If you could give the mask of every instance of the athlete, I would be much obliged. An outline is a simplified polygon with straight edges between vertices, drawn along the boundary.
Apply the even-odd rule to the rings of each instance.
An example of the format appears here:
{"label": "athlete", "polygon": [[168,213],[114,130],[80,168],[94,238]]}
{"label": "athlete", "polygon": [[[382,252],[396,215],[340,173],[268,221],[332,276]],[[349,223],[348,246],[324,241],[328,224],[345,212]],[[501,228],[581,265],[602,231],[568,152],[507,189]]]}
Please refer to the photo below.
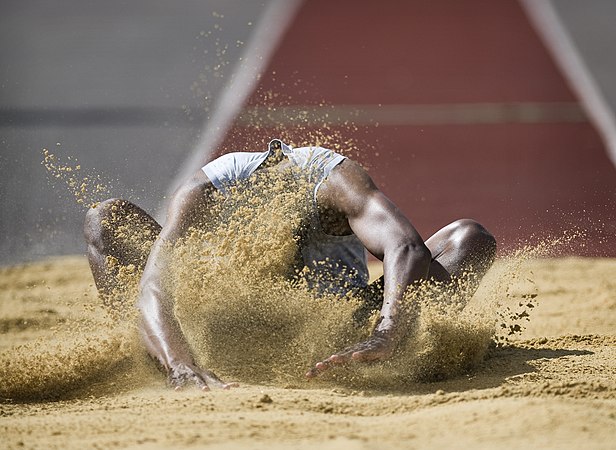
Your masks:
{"label": "athlete", "polygon": [[[364,292],[368,307],[380,310],[380,318],[368,339],[340,351],[316,363],[305,375],[310,379],[333,367],[353,361],[362,363],[389,359],[404,333],[405,324],[401,319],[401,302],[405,290],[413,283],[428,279],[445,283],[471,269],[477,284],[492,264],[496,250],[496,240],[483,226],[471,219],[456,220],[424,241],[407,218],[376,186],[363,168],[348,158],[321,147],[292,148],[275,138],[266,152],[240,152],[226,154],[206,165],[180,187],[172,197],[164,228],[135,204],[119,199],[109,199],[89,210],[86,216],[85,229],[89,261],[97,287],[103,298],[118,288],[117,266],[131,266],[142,272],[138,305],[141,315],[142,337],[149,354],[161,364],[167,374],[170,385],[177,387],[192,382],[205,391],[212,387],[229,388],[235,383],[225,383],[212,372],[196,363],[179,323],[173,313],[173,299],[163,277],[172,263],[166,256],[165,249],[187,234],[190,228],[202,222],[215,201],[234,183],[242,180],[249,182],[253,174],[293,168],[309,172],[314,184],[315,217],[300,245],[302,263],[316,274],[315,290],[337,292],[351,289]],[[369,285],[365,249],[383,262],[384,277]],[[107,224],[119,222],[122,226],[122,240]]]}

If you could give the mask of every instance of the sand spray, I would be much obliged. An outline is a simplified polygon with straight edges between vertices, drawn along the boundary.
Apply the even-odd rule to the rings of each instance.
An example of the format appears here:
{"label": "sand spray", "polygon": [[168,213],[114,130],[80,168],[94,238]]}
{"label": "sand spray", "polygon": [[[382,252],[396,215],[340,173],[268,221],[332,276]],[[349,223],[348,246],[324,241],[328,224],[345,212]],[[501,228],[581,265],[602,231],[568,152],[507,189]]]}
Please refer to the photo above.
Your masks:
{"label": "sand spray", "polygon": [[[199,364],[227,380],[248,383],[307,386],[304,374],[314,363],[369,336],[378,318],[377,310],[363,324],[354,320],[354,314],[362,305],[362,296],[352,290],[346,295],[322,294],[310,288],[310,274],[298,264],[299,247],[310,217],[317,213],[313,200],[314,183],[298,169],[258,171],[248,182],[235,185],[225,197],[220,193],[202,224],[168,249],[175,262],[165,281],[173,292],[175,314]],[[522,331],[538,296],[531,275],[523,267],[531,259],[546,256],[567,242],[577,238],[580,233],[570,233],[564,237],[521,249],[496,261],[475,294],[472,270],[447,286],[429,281],[413,285],[405,295],[404,305],[407,333],[390,361],[372,364],[350,364],[325,373],[316,383],[344,384],[362,387],[392,387],[459,376],[477,369],[490,349]],[[109,261],[118,285],[114,294],[87,305],[91,313],[78,315],[56,329],[57,340],[29,342],[0,353],[0,398],[21,401],[65,398],[106,383],[116,389],[129,389],[157,378],[140,343],[137,331],[138,313],[135,307],[141,270],[137,267]],[[155,236],[142,234],[131,218],[118,212],[103,224],[146,256]],[[68,185],[82,191],[83,185],[74,179]],[[74,177],[74,171],[55,170],[62,176]],[[56,161],[46,154],[50,164]]]}

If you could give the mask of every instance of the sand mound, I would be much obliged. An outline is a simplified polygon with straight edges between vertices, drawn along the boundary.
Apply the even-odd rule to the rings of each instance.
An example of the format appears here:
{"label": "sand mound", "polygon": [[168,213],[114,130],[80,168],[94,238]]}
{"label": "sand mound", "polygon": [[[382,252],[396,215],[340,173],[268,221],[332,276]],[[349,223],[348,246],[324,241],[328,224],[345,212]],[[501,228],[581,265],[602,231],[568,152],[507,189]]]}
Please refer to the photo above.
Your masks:
{"label": "sand mound", "polygon": [[2,303],[4,315],[0,320],[3,345],[0,349],[0,398],[13,401],[55,400],[77,395],[81,391],[89,389],[95,383],[114,380],[134,365],[134,355],[142,353],[135,348],[135,333],[131,321],[121,322],[114,321],[102,306],[95,292],[83,258],[63,258],[53,263],[45,262],[0,269],[0,284],[2,288]]}
{"label": "sand mound", "polygon": [[38,340],[32,343],[21,345],[0,354],[0,398],[16,401],[30,401],[65,398],[75,394],[77,390],[89,387],[94,382],[116,377],[117,373],[127,370],[121,365],[130,362],[131,352],[127,337],[120,332],[114,335],[62,337],[56,340]]}

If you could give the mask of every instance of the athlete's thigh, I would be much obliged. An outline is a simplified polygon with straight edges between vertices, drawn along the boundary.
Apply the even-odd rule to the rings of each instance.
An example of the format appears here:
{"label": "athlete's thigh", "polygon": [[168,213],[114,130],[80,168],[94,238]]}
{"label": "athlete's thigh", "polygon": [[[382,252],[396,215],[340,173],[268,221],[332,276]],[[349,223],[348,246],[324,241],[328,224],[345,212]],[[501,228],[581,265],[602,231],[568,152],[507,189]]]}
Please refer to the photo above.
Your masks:
{"label": "athlete's thigh", "polygon": [[425,241],[425,244],[431,252],[432,258],[429,271],[429,278],[433,279],[437,281],[446,282],[450,281],[452,276],[457,274],[459,264],[452,246],[452,235],[455,228],[450,224],[442,228]]}
{"label": "athlete's thigh", "polygon": [[432,263],[430,269],[430,276],[440,281],[447,281],[451,276],[458,277],[470,269],[480,279],[493,262],[496,250],[496,243],[493,236],[481,225],[472,219],[462,219],[451,223],[432,235],[425,243],[432,255]]}

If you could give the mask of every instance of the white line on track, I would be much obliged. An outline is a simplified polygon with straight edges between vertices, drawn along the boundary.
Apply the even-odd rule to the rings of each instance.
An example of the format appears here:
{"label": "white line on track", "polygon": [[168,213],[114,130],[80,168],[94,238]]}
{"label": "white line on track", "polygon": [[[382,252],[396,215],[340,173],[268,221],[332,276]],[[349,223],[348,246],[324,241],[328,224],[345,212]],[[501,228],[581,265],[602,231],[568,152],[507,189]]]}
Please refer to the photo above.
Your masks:
{"label": "white line on track", "polygon": [[574,43],[561,21],[552,4],[549,0],[520,0],[531,22],[560,67],[569,83],[579,98],[590,119],[594,123],[603,139],[608,155],[616,167],[616,119],[613,112],[608,105],[593,77],[587,68]]}
{"label": "white line on track", "polygon": [[328,125],[342,125],[348,123],[360,126],[367,125],[401,126],[406,125],[492,124],[507,123],[556,123],[585,122],[586,118],[583,110],[577,102],[561,102],[543,103],[522,102],[518,103],[477,103],[420,105],[414,104],[374,105],[331,105],[319,106],[305,105],[283,106],[257,106],[244,109],[238,118],[237,123],[244,126],[256,125],[261,126],[281,125],[285,126]]}

